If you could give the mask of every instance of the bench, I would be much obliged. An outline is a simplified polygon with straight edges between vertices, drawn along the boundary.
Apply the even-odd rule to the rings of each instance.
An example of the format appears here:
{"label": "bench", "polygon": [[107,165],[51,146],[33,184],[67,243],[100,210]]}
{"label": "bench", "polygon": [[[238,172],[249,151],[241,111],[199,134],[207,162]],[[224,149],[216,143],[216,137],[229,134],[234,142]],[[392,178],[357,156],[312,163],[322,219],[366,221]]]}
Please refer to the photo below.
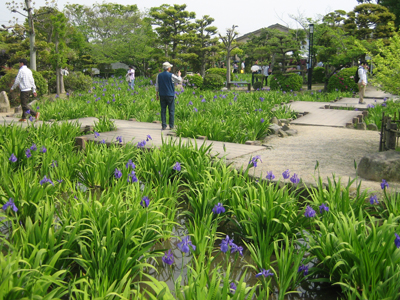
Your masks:
{"label": "bench", "polygon": [[227,83],[227,88],[230,89],[231,87],[231,85],[240,84],[242,84],[247,85],[248,89],[249,92],[251,89],[251,84],[250,82],[236,81],[232,81]]}

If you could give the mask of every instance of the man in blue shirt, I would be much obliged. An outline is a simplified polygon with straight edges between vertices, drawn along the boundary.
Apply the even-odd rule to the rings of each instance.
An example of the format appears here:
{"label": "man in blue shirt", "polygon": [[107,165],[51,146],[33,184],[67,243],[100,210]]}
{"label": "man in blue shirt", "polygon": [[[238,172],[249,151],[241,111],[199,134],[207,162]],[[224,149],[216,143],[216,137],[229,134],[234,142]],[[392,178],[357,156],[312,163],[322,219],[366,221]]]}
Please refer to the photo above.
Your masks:
{"label": "man in blue shirt", "polygon": [[170,130],[174,128],[175,101],[175,88],[174,84],[182,82],[181,73],[179,70],[176,75],[170,73],[171,69],[174,66],[168,62],[163,63],[163,68],[164,72],[158,74],[156,80],[155,89],[156,87],[156,96],[157,100],[160,100],[161,110],[162,130],[165,130],[167,126],[166,119],[166,111],[167,105],[169,112],[169,124]]}

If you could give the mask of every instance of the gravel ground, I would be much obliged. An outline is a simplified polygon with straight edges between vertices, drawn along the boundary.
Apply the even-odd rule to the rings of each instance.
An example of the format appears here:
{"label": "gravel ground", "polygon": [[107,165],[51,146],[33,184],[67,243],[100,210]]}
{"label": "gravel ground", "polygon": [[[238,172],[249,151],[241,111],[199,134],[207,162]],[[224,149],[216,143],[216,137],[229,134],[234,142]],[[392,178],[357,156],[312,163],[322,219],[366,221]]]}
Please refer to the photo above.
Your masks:
{"label": "gravel ground", "polygon": [[[315,183],[315,178],[318,177],[318,170],[315,171],[316,162],[319,161],[319,173],[326,183],[328,177],[332,178],[333,173],[336,177],[340,177],[343,182],[347,183],[348,179],[356,177],[356,171],[354,167],[354,159],[358,165],[363,156],[369,154],[378,152],[380,135],[378,131],[364,131],[351,129],[313,126],[301,126],[291,125],[291,129],[296,129],[299,133],[295,136],[282,138],[278,137],[273,137],[270,141],[266,143],[269,147],[264,150],[252,153],[252,157],[259,154],[262,160],[254,170],[254,174],[258,178],[261,174],[264,178],[268,171],[272,171],[276,178],[282,179],[282,172],[289,168],[291,174],[297,173],[304,183]],[[362,189],[367,189],[370,191],[380,192],[380,182],[366,180],[362,180]],[[247,165],[249,161],[250,157],[240,157],[233,161],[234,166],[238,168],[242,165]],[[400,183],[389,182],[390,187],[390,191],[400,191]]]}

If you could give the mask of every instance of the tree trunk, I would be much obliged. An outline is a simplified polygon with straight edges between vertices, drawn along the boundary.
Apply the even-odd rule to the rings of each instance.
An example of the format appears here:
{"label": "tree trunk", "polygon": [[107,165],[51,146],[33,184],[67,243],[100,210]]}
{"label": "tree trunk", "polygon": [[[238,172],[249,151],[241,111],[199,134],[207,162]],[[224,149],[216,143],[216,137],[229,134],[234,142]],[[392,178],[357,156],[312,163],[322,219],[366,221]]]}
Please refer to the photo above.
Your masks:
{"label": "tree trunk", "polygon": [[63,95],[65,92],[64,79],[62,73],[61,74],[61,69],[59,69],[60,73],[60,91]]}
{"label": "tree trunk", "polygon": [[59,46],[58,33],[56,33],[55,36],[55,51],[57,59],[56,66],[56,92],[59,96],[61,93],[61,87],[60,83],[61,79],[61,73],[58,61],[58,55],[59,51],[58,46]]}
{"label": "tree trunk", "polygon": [[228,51],[227,54],[226,62],[227,64],[226,69],[227,67],[226,80],[227,85],[228,87],[228,82],[230,82],[230,51]]}
{"label": "tree trunk", "polygon": [[30,29],[29,33],[30,45],[30,69],[34,71],[36,71],[36,57],[35,38],[35,33],[34,26],[32,9],[31,4],[31,0],[25,0],[26,7],[28,12],[28,21]]}

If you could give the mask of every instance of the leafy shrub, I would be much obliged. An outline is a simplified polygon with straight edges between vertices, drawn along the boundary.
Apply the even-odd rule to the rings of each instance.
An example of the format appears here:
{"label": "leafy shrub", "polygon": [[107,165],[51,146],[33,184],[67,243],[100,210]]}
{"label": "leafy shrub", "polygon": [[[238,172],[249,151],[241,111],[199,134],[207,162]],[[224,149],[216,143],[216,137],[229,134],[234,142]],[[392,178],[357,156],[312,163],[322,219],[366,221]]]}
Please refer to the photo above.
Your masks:
{"label": "leafy shrub", "polygon": [[119,68],[115,70],[114,75],[117,78],[121,77],[124,78],[127,73],[127,70],[123,68]]}
{"label": "leafy shrub", "polygon": [[329,92],[337,90],[340,91],[351,91],[358,92],[358,87],[357,83],[355,83],[354,79],[355,71],[356,73],[358,67],[354,67],[348,68],[341,70],[336,74],[332,75],[329,80],[327,88]]}
{"label": "leafy shrub", "polygon": [[157,72],[157,74],[153,74],[151,77],[152,82],[155,84],[158,74]]}
{"label": "leafy shrub", "polygon": [[[12,106],[17,106],[21,103],[19,98],[20,92],[18,88],[17,88],[10,92],[10,88],[11,88],[18,73],[18,70],[14,69],[9,69],[6,73],[0,80],[0,91],[5,91],[7,92],[11,107]],[[46,94],[48,90],[46,81],[40,73],[36,71],[32,71],[33,76],[37,90],[36,91],[39,97]]]}
{"label": "leafy shrub", "polygon": [[193,74],[195,75],[188,75],[185,77],[191,85],[193,85],[199,88],[202,88],[203,84],[203,80],[202,76],[201,76],[197,74]]}
{"label": "leafy shrub", "polygon": [[[226,78],[226,74],[227,70],[226,68],[211,68],[207,70],[206,69],[206,74],[217,74],[221,76],[224,80],[225,82]],[[232,82],[232,76],[233,76],[231,72],[231,76],[230,79]]]}
{"label": "leafy shrub", "polygon": [[74,73],[70,73],[70,75],[66,76],[64,76],[64,82],[65,90],[68,91],[86,91],[91,87],[92,83],[92,79],[89,75],[85,75],[81,72],[72,72]]}
{"label": "leafy shrub", "polygon": [[33,76],[37,90],[38,97],[48,93],[48,85],[45,79],[40,73],[41,72],[33,71],[32,72]]}
{"label": "leafy shrub", "polygon": [[217,74],[207,74],[204,78],[203,84],[203,88],[206,89],[213,89],[211,90],[221,89],[224,85],[224,81],[225,81],[223,77]]}
{"label": "leafy shrub", "polygon": [[263,87],[263,83],[260,81],[256,81],[255,83],[254,81],[253,88],[253,89],[257,90],[258,89],[262,89]]}
{"label": "leafy shrub", "polygon": [[277,75],[271,75],[270,86],[271,90],[280,90],[288,92],[289,91],[300,91],[302,87],[303,81],[303,77],[297,74],[279,74]]}
{"label": "leafy shrub", "polygon": [[315,67],[313,70],[312,78],[312,82],[315,83],[324,83],[326,80],[325,72],[325,68],[323,67]]}

